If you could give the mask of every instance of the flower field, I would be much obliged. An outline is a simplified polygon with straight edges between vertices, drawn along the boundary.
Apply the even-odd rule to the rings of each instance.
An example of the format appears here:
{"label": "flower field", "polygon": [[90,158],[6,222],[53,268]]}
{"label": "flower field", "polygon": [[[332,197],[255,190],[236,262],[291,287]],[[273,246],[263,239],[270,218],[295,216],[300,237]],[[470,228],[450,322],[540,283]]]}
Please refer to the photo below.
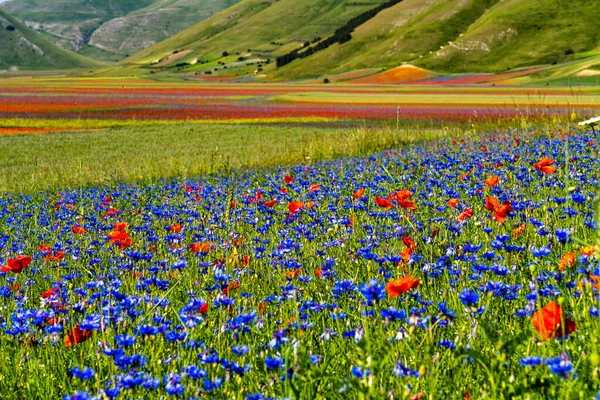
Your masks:
{"label": "flower field", "polygon": [[[405,122],[428,121],[461,122],[466,121],[503,121],[517,117],[536,119],[551,117],[565,118],[574,112],[583,116],[591,116],[598,107],[600,97],[595,87],[581,88],[576,92],[561,88],[532,89],[511,87],[495,88],[487,86],[474,87],[460,86],[461,81],[452,81],[448,84],[406,85],[374,85],[370,78],[364,78],[372,84],[349,83],[337,85],[309,84],[258,84],[183,82],[159,82],[139,80],[76,80],[69,82],[59,79],[49,80],[14,79],[0,82],[0,128],[36,128],[38,132],[49,128],[48,121],[55,121],[51,127],[56,131],[55,125],[75,120],[108,121],[117,126],[123,121],[166,122],[237,123],[250,121],[257,124],[273,123],[282,124],[286,119],[310,121],[317,123],[336,121],[363,121],[373,124],[396,120],[398,116]],[[24,119],[29,120],[27,126],[14,126]]]}
{"label": "flower field", "polygon": [[0,367],[2,398],[98,398],[237,398],[242,399],[317,398],[464,399],[533,398],[591,399],[600,392],[600,324],[599,313],[600,270],[596,212],[600,163],[597,136],[591,132],[540,132],[513,130],[484,133],[468,138],[444,137],[359,157],[347,157],[262,170],[232,170],[185,180],[158,181],[150,185],[128,183],[26,195],[0,194],[0,340],[5,357]]}

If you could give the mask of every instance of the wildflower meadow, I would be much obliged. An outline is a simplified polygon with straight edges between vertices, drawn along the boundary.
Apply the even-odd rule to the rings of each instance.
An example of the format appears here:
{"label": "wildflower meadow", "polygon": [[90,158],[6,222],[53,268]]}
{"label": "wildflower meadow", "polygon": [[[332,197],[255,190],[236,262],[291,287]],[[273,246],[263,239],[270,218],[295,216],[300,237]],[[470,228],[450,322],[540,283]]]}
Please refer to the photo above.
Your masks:
{"label": "wildflower meadow", "polygon": [[469,138],[443,137],[362,155],[262,169],[232,169],[185,179],[160,180],[153,183],[125,183],[0,196],[0,338],[4,361],[0,366],[1,398],[129,399],[200,398],[257,400],[290,398],[433,399],[524,398],[591,399],[600,393],[600,334],[599,305],[600,275],[597,204],[600,163],[596,133],[582,130],[544,132],[520,129],[498,132],[488,131]]}

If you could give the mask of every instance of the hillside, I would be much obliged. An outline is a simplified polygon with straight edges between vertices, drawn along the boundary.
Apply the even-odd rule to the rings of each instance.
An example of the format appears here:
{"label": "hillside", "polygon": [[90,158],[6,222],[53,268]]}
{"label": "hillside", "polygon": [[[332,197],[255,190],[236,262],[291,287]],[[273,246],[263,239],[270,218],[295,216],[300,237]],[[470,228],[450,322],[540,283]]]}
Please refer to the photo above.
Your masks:
{"label": "hillside", "polygon": [[[158,63],[177,52],[186,52],[186,59],[178,59],[178,63],[194,60],[209,62],[222,58],[221,63],[232,63],[234,67],[247,64],[249,60],[272,60],[296,48],[304,46],[306,42],[314,42],[331,34],[348,20],[365,11],[382,4],[385,0],[352,1],[342,0],[243,0],[238,4],[193,27],[126,60],[125,63],[148,65]],[[172,66],[174,63],[162,63],[161,66]],[[236,54],[228,59],[227,54]],[[239,55],[246,60],[241,61]]]}
{"label": "hillside", "polygon": [[168,38],[185,29],[238,2],[238,0],[83,0],[11,0],[0,6],[32,28],[47,35],[48,39],[68,49],[99,59],[114,61],[128,56]]}
{"label": "hillside", "polygon": [[102,63],[64,49],[49,41],[36,32],[28,28],[5,12],[0,11],[0,53],[0,70],[14,70],[18,69],[25,70],[54,69],[91,68],[100,67]]}
{"label": "hillside", "polygon": [[[317,78],[352,71],[394,68],[404,63],[409,63],[434,71],[450,73],[465,72],[498,72],[527,66],[560,64],[579,59],[600,46],[600,25],[585,16],[593,15],[596,10],[595,2],[584,0],[442,0],[366,1],[361,2],[338,0],[242,0],[240,3],[124,61],[125,68],[142,67],[153,71],[238,76],[255,75],[278,80]],[[335,34],[357,16],[384,4],[389,5],[352,27],[349,38],[342,40],[330,40]],[[294,52],[307,55],[276,68],[275,60]]]}

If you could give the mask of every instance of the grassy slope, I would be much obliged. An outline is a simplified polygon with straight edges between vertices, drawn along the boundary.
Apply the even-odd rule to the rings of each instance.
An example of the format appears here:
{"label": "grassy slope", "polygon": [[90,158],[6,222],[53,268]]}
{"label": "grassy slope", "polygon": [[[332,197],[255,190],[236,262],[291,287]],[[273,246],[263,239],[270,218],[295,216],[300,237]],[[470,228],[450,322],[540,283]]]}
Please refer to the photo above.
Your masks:
{"label": "grassy slope", "polygon": [[[0,6],[22,20],[42,24],[41,30],[52,35],[55,42],[89,56],[108,60],[121,59],[129,54],[133,54],[155,43],[163,40],[209,17],[213,14],[238,2],[239,0],[129,0],[122,1],[110,0],[61,0],[57,1],[41,0],[14,0]],[[77,10],[74,12],[65,12],[65,10]]]}
{"label": "grassy slope", "polygon": [[449,134],[446,130],[414,129],[409,132],[386,130],[329,129],[316,128],[272,126],[182,125],[172,126],[157,124],[153,126],[139,126],[99,131],[34,135],[0,136],[0,191],[22,191],[29,192],[47,188],[91,186],[118,181],[150,181],[165,178],[183,178],[235,168],[255,167],[260,168],[282,164],[289,165],[305,162],[308,156],[313,161],[348,155],[369,154],[384,148],[396,147],[403,143],[429,139]]}
{"label": "grassy slope", "polygon": [[[87,58],[78,54],[68,51],[54,44],[40,35],[36,32],[28,28],[4,12],[0,11],[0,52],[0,69],[7,69],[17,65],[20,69],[58,69],[81,68],[92,68],[101,66],[101,63]],[[10,31],[5,28],[10,25],[14,27],[15,31]]]}
{"label": "grassy slope", "polygon": [[296,61],[272,74],[275,78],[299,78],[322,75],[370,67],[380,67],[389,68],[397,66],[402,62],[418,59],[420,56],[436,50],[442,45],[455,38],[480,17],[490,5],[494,4],[497,0],[468,0],[458,2],[454,0],[405,0],[395,6],[381,12],[355,30],[352,40],[342,45],[336,45],[305,59]]}
{"label": "grassy slope", "polygon": [[[500,71],[512,68],[540,64],[548,64],[566,62],[573,59],[573,55],[565,54],[572,52],[576,53],[588,51],[597,47],[600,40],[600,26],[592,16],[598,13],[598,5],[596,1],[580,0],[567,1],[561,0],[503,0],[492,8],[466,31],[464,35],[454,42],[455,47],[448,46],[423,60],[420,65],[433,69],[453,72],[462,71]],[[459,49],[472,48],[472,50]]]}
{"label": "grassy slope", "polygon": [[226,10],[170,39],[156,45],[125,61],[125,62],[147,64],[170,55],[176,50],[193,50],[191,57],[212,58],[220,56],[223,51],[234,52],[246,52],[249,48],[254,53],[264,57],[275,57],[300,46],[306,41],[311,41],[316,37],[325,37],[344,24],[347,20],[360,13],[381,4],[385,0],[373,0],[358,2],[343,0],[279,0],[244,0],[235,6]]}

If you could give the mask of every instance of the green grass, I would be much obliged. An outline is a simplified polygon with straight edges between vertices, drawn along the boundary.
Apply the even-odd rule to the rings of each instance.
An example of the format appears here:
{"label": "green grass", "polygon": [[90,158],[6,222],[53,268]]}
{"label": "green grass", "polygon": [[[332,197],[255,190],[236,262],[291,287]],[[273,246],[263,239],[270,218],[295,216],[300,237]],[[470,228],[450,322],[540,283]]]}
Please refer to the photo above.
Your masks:
{"label": "green grass", "polygon": [[333,158],[345,155],[368,154],[379,149],[396,147],[402,144],[448,135],[450,131],[424,128],[409,131],[350,129],[333,129],[272,126],[208,126],[186,125],[171,126],[158,124],[153,126],[128,127],[101,131],[34,135],[0,136],[0,191],[19,191],[30,192],[42,189],[66,187],[83,187],[122,181],[154,181],[162,178],[189,177],[236,168],[270,167],[281,164],[288,165]]}

